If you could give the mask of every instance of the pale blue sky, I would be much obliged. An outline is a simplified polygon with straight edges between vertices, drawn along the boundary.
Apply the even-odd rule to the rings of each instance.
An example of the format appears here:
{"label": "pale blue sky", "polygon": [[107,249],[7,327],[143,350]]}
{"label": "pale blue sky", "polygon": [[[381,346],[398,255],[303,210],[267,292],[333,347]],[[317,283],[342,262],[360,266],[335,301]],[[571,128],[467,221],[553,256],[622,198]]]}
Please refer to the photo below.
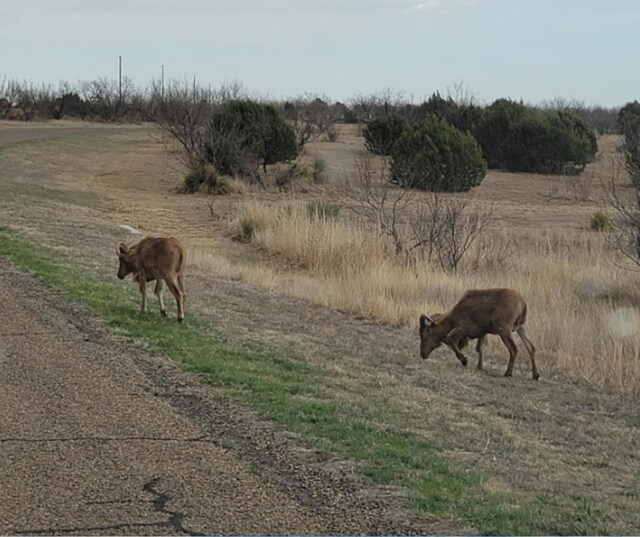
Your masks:
{"label": "pale blue sky", "polygon": [[194,73],[202,85],[239,81],[252,92],[271,97],[294,96],[307,92],[346,101],[360,94],[370,94],[388,88],[419,99],[460,82],[472,88],[483,103],[502,96],[536,102],[556,97],[575,98],[590,104],[613,106],[640,98],[640,0],[137,0],[2,0],[0,32],[0,76],[43,82],[117,76],[118,55],[122,55],[124,74],[141,86],[160,76],[160,65],[165,64],[165,78],[192,79]]}

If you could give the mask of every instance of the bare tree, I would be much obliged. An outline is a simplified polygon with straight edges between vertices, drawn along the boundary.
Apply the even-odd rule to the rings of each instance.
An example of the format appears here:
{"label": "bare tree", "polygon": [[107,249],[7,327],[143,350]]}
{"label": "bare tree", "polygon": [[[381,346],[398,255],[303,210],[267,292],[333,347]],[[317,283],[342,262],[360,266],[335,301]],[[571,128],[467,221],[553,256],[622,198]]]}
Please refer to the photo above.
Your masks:
{"label": "bare tree", "polygon": [[[619,168],[614,165],[614,171],[607,186],[609,204],[615,216],[612,221],[614,230],[608,234],[608,238],[614,249],[623,258],[640,268],[640,158],[634,158],[627,153],[626,162],[626,169],[631,183],[625,188],[620,186],[620,178],[621,174]],[[632,192],[625,195],[624,189]]]}
{"label": "bare tree", "polygon": [[325,141],[334,142],[338,140],[338,131],[337,126],[343,115],[342,110],[334,104],[329,104],[326,99],[316,98],[310,103],[305,112],[309,122],[314,126]]}
{"label": "bare tree", "polygon": [[377,93],[370,95],[359,95],[351,101],[351,105],[359,120],[366,123],[378,117],[390,117],[398,115],[410,119],[412,115],[414,106],[409,103],[404,93],[395,91],[390,88],[385,88]]}
{"label": "bare tree", "polygon": [[467,197],[449,196],[436,192],[419,192],[393,185],[389,181],[388,167],[385,160],[365,154],[357,161],[355,177],[348,185],[348,196],[351,201],[349,208],[368,223],[374,225],[379,234],[390,238],[395,255],[405,255],[408,261],[419,258],[431,262],[436,262],[445,271],[458,271],[462,261],[474,243],[485,231],[492,220],[493,206],[483,207]]}
{"label": "bare tree", "polygon": [[24,109],[26,106],[26,93],[24,88],[27,84],[26,82],[22,83],[14,79],[8,79],[4,76],[0,82],[0,117],[6,117],[12,108],[19,108]]}
{"label": "bare tree", "polygon": [[191,167],[204,159],[205,148],[210,136],[210,125],[214,108],[201,89],[194,98],[192,86],[188,83],[173,80],[169,82],[163,94],[157,81],[153,83],[149,113],[150,119],[156,123],[160,129],[169,134],[181,149],[180,159],[187,167]]}
{"label": "bare tree", "polygon": [[249,98],[248,92],[241,82],[237,81],[224,82],[220,87],[213,90],[207,90],[208,98],[207,100],[211,103],[220,104],[233,100]]}
{"label": "bare tree", "polygon": [[477,104],[477,92],[469,85],[462,81],[454,83],[452,87],[447,87],[447,98],[449,98],[460,106],[465,107],[473,106]]}
{"label": "bare tree", "polygon": [[398,255],[404,252],[407,238],[405,229],[407,216],[410,208],[415,202],[414,192],[391,184],[386,160],[376,159],[366,152],[356,161],[355,179],[347,182],[347,192],[351,202],[349,208],[356,214],[375,227],[380,234],[390,238],[395,252]]}
{"label": "bare tree", "polygon": [[468,199],[462,198],[447,198],[443,204],[434,247],[440,266],[445,270],[457,272],[463,259],[473,244],[487,228],[493,218],[493,206],[486,208],[476,205]]}
{"label": "bare tree", "polygon": [[338,125],[344,114],[344,106],[337,103],[330,104],[328,98],[307,94],[286,102],[281,106],[284,117],[289,121],[295,132],[298,147],[301,148],[306,144],[320,137],[326,141],[336,141],[338,137]]}

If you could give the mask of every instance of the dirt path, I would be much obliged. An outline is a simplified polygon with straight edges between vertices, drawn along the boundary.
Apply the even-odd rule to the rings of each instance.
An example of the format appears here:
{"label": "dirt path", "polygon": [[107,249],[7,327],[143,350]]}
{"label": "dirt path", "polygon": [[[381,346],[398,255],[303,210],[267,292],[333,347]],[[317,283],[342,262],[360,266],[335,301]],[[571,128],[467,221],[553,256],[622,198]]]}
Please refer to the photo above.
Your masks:
{"label": "dirt path", "polygon": [[23,125],[15,126],[6,122],[0,122],[0,146],[64,136],[106,134],[123,133],[138,130],[142,127],[130,126],[93,126],[89,125],[79,126],[55,126],[48,124],[34,126],[28,125]]}

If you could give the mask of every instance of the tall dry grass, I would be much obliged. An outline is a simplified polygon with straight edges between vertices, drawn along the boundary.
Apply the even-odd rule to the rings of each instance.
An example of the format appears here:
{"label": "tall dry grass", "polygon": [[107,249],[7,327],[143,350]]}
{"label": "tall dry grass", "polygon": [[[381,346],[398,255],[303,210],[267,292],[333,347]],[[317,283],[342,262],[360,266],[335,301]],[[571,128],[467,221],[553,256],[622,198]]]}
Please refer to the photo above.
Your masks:
{"label": "tall dry grass", "polygon": [[282,292],[398,326],[415,328],[420,313],[444,311],[452,306],[467,288],[512,287],[523,293],[530,307],[529,332],[537,346],[541,368],[546,374],[564,373],[578,380],[624,392],[637,392],[640,385],[640,312],[638,308],[637,275],[616,266],[602,234],[587,232],[522,232],[489,231],[468,255],[463,268],[457,275],[447,273],[423,261],[411,263],[396,255],[384,238],[346,219],[319,218],[310,213],[302,202],[285,202],[269,206],[253,201],[244,204],[239,217],[257,224],[252,242],[271,256],[258,264],[235,264],[197,251],[193,260],[230,277],[239,278]]}

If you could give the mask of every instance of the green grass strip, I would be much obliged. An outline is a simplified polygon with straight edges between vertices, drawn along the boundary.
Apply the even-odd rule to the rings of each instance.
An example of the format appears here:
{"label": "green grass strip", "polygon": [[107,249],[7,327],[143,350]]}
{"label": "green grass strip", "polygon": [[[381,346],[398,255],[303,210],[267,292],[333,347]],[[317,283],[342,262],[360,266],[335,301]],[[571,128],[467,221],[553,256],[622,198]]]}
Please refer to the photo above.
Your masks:
{"label": "green grass strip", "polygon": [[506,495],[491,494],[482,490],[483,476],[458,469],[432,446],[411,434],[378,425],[375,406],[365,409],[333,401],[328,374],[303,362],[294,348],[271,348],[262,344],[228,339],[214,324],[214,320],[190,314],[183,325],[156,315],[138,316],[139,296],[132,286],[91,275],[79,267],[67,264],[52,251],[31,242],[6,228],[0,227],[0,254],[48,285],[58,288],[72,299],[87,306],[119,333],[161,350],[187,370],[199,374],[226,395],[242,402],[302,437],[309,445],[348,457],[358,462],[362,473],[378,484],[403,486],[408,490],[415,510],[452,518],[475,527],[484,534],[573,534],[606,533],[606,528],[594,523],[597,518],[590,510],[588,515],[573,502],[550,506],[541,499],[519,491]]}

